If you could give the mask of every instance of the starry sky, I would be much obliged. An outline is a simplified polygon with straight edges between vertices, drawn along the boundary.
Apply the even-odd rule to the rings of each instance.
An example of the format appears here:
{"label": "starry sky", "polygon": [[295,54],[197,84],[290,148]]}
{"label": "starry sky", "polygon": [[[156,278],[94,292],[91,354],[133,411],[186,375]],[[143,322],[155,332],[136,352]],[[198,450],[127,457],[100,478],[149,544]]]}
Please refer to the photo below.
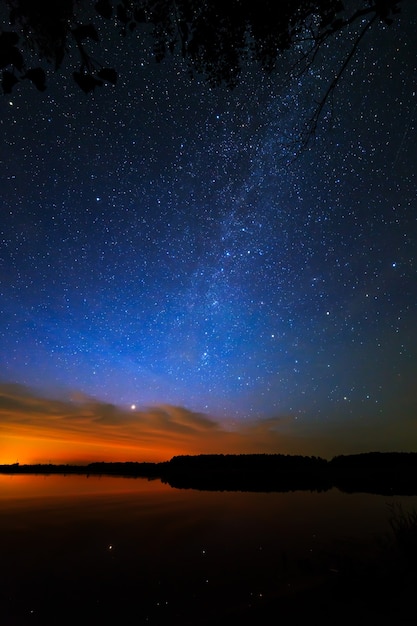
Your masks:
{"label": "starry sky", "polygon": [[210,88],[202,76],[191,78],[182,60],[172,57],[157,65],[150,57],[148,44],[136,34],[109,42],[102,55],[119,70],[119,82],[86,95],[68,78],[71,57],[61,73],[50,75],[45,93],[23,83],[0,99],[0,426],[5,444],[0,444],[0,461],[95,460],[162,459],[177,452],[269,451],[328,455],[374,449],[415,450],[417,443],[417,133],[416,6],[405,0],[401,17],[390,27],[372,27],[321,114],[317,130],[306,147],[296,141],[348,48],[350,37],[338,36],[325,47],[305,76],[288,80],[289,59],[270,77],[248,64],[236,89]]}

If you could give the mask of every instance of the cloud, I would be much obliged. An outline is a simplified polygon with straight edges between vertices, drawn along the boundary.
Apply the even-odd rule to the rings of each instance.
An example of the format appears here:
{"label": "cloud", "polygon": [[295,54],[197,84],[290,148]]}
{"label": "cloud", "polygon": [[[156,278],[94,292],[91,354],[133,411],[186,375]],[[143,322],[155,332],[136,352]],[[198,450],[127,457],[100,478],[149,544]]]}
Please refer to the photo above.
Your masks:
{"label": "cloud", "polygon": [[290,414],[243,422],[232,425],[214,420],[210,416],[181,407],[162,404],[138,410],[124,408],[77,393],[51,399],[25,386],[14,384],[0,384],[0,463],[11,463],[17,460],[21,463],[86,463],[94,461],[165,461],[178,454],[231,453],[274,453],[316,455],[330,458],[335,455],[373,450],[408,450],[417,437],[415,425],[405,421],[352,418],[348,419],[297,419]]}
{"label": "cloud", "polygon": [[0,384],[0,435],[2,440],[7,442],[7,449],[0,449],[0,463],[12,462],[18,457],[21,463],[42,462],[87,462],[98,459],[107,461],[126,460],[166,460],[177,454],[244,452],[252,451],[252,439],[249,427],[246,433],[234,432],[226,429],[209,416],[176,406],[162,405],[137,410],[125,409],[112,404],[102,402],[79,393],[60,399],[44,397],[34,390],[20,385]]}

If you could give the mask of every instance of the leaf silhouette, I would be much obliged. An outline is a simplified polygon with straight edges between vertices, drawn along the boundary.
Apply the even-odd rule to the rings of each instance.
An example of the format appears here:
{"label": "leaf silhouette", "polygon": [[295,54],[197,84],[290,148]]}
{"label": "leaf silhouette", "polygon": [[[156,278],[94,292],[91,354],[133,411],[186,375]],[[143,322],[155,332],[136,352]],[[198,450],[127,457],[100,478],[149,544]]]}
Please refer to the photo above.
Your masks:
{"label": "leaf silhouette", "polygon": [[28,70],[23,77],[29,79],[35,86],[39,91],[46,91],[46,76],[44,70],[39,67],[37,68],[32,68]]}
{"label": "leaf silhouette", "polygon": [[76,41],[81,42],[88,38],[93,40],[97,42],[99,41],[99,37],[96,29],[93,24],[88,24],[84,25],[79,25],[71,31]]}
{"label": "leaf silhouette", "polygon": [[96,86],[99,86],[103,84],[101,80],[96,79],[95,77],[90,74],[83,73],[75,71],[73,73],[73,77],[75,81],[84,92],[88,93],[94,90]]}
{"label": "leaf silhouette", "polygon": [[112,68],[103,68],[97,72],[97,76],[101,79],[105,81],[109,82],[114,85],[117,81],[118,76],[116,71]]}
{"label": "leaf silhouette", "polygon": [[24,63],[22,54],[15,45],[18,41],[18,35],[13,32],[5,32],[0,34],[0,67],[3,68],[12,65],[21,72]]}
{"label": "leaf silhouette", "polygon": [[98,0],[95,5],[95,10],[96,8],[97,13],[106,19],[110,19],[111,18],[113,13],[113,9],[111,4],[109,0]]}
{"label": "leaf silhouette", "polygon": [[1,83],[4,94],[9,94],[11,93],[14,86],[18,81],[18,80],[14,74],[8,70],[4,70],[2,74],[2,79]]}

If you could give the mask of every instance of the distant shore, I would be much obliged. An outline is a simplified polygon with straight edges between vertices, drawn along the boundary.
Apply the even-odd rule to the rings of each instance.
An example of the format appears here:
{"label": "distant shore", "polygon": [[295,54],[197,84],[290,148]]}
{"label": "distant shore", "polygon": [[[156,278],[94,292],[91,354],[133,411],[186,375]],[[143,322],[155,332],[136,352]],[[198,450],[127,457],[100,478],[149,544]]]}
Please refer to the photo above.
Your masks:
{"label": "distant shore", "polygon": [[417,453],[411,452],[371,452],[361,454],[336,456],[329,461],[320,457],[276,454],[244,454],[240,455],[226,454],[183,456],[175,456],[170,461],[156,463],[144,462],[97,462],[84,465],[58,464],[44,464],[22,465],[18,463],[0,466],[0,474],[57,474],[102,475],[157,479],[176,488],[221,491],[244,491],[275,492],[303,490],[316,491],[325,491],[335,487],[346,493],[361,492],[388,495],[417,495]]}

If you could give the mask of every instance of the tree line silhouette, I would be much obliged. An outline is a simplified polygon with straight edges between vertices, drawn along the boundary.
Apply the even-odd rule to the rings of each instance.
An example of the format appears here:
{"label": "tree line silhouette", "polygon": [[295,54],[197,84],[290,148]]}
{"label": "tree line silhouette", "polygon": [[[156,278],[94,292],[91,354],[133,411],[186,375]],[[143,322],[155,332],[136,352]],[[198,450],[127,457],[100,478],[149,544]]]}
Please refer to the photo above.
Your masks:
{"label": "tree line silhouette", "polygon": [[370,452],[358,454],[336,456],[329,460],[314,456],[271,454],[236,454],[188,455],[175,456],[169,461],[156,463],[146,462],[96,462],[85,465],[47,464],[21,465],[17,463],[0,466],[0,474],[65,474],[104,475],[157,479],[176,488],[223,491],[246,491],[279,492],[300,490],[323,491],[335,488],[347,493],[362,492],[386,495],[417,495],[417,452]]}

